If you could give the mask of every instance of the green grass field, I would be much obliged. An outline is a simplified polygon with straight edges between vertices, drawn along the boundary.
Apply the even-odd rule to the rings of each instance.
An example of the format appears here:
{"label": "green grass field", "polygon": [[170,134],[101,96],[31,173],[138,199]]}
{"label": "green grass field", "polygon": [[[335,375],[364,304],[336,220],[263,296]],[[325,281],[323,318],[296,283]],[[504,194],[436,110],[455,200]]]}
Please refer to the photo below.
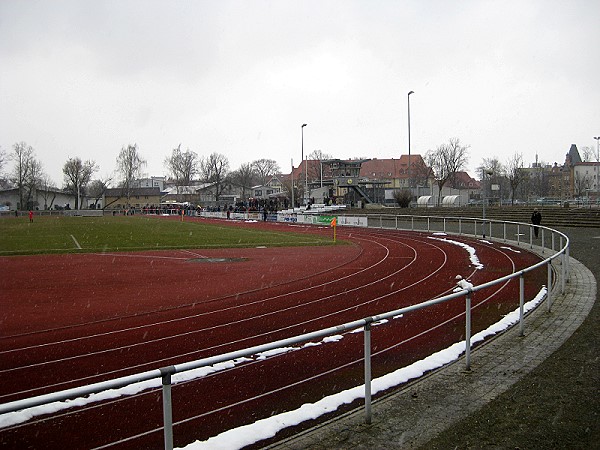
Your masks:
{"label": "green grass field", "polygon": [[241,227],[223,226],[192,221],[167,220],[162,218],[137,216],[76,217],[55,216],[51,217],[38,216],[32,224],[24,216],[20,221],[9,218],[0,220],[0,256],[47,253],[100,252],[107,251],[138,251],[156,249],[202,248],[230,248],[234,247],[328,245],[332,244],[331,239],[308,234],[255,230]]}

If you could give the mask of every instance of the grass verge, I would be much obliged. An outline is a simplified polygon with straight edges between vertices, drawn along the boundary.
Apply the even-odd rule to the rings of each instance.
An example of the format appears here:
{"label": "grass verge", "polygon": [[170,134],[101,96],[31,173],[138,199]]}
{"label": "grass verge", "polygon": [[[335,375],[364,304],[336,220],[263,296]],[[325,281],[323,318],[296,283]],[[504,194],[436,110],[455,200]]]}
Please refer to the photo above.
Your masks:
{"label": "grass verge", "polygon": [[261,246],[286,246],[327,245],[333,244],[330,239],[317,235],[286,232],[277,232],[241,227],[221,226],[194,221],[183,221],[141,216],[69,217],[36,217],[34,223],[23,220],[4,219],[0,221],[0,256],[47,253],[101,252],[112,251],[136,251],[156,249],[201,248],[233,248]]}

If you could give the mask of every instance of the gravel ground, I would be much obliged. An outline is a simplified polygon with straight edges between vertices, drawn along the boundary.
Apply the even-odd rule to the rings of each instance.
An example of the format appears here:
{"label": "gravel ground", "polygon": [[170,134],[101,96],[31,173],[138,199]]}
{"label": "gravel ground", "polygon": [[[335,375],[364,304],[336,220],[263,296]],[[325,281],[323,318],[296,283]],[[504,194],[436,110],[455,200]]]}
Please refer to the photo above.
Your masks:
{"label": "gravel ground", "polygon": [[[471,415],[424,445],[422,449],[600,449],[600,355],[599,351],[600,333],[600,305],[597,292],[596,301],[586,320],[561,348],[513,387],[477,412]],[[596,280],[600,280],[600,228],[560,228],[571,240],[571,256],[581,262],[593,273]]]}

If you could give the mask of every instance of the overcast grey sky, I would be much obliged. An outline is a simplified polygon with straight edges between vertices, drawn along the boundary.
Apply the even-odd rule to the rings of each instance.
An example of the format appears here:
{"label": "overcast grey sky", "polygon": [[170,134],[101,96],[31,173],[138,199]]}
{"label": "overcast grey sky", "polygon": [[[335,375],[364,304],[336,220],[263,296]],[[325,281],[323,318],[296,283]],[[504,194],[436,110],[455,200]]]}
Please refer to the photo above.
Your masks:
{"label": "overcast grey sky", "polygon": [[137,142],[149,175],[166,175],[164,160],[178,144],[203,156],[216,152],[227,155],[234,170],[242,163],[266,157],[277,161],[285,173],[290,171],[291,158],[297,166],[301,156],[301,123],[309,124],[304,130],[304,154],[317,149],[338,158],[366,157],[392,158],[408,152],[407,94],[411,89],[411,153],[421,155],[454,137],[470,147],[469,171],[472,175],[484,157],[497,157],[503,162],[516,152],[522,152],[527,166],[536,159],[562,163],[571,144],[597,147],[593,137],[600,135],[600,4],[597,0],[523,1],[296,1],[194,1],[72,0],[33,1],[1,0],[0,9],[0,147],[10,153],[13,143],[23,141],[33,146],[47,173],[62,186],[62,167],[69,156],[95,160],[100,167],[97,177],[112,174],[120,148]]}

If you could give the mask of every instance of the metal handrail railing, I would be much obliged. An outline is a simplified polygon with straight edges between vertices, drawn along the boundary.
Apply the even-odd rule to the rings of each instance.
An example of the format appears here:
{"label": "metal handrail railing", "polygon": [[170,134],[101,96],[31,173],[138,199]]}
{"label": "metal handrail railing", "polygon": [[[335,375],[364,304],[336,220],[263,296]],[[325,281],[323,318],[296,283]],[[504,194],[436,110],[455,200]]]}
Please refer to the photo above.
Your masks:
{"label": "metal handrail railing", "polygon": [[[371,393],[371,324],[397,316],[463,297],[465,298],[465,368],[470,371],[471,361],[471,297],[473,293],[505,282],[514,278],[519,278],[519,334],[524,335],[524,275],[546,264],[548,271],[547,300],[548,310],[551,310],[552,261],[560,256],[562,269],[561,280],[561,294],[565,289],[565,281],[568,280],[569,238],[564,234],[551,228],[540,226],[542,233],[541,240],[543,253],[545,242],[544,230],[551,233],[552,250],[554,250],[555,236],[559,235],[561,246],[555,253],[534,265],[494,280],[437,298],[428,300],[417,304],[316,331],[260,345],[197,360],[165,367],[93,384],[6,403],[0,405],[0,415],[50,403],[124,387],[134,383],[160,378],[162,383],[164,446],[168,450],[173,450],[173,434],[171,384],[171,378],[175,374],[224,362],[291,345],[303,343],[315,339],[362,327],[364,331],[365,422],[370,424],[372,418]],[[462,221],[474,221],[475,236],[478,224],[483,219],[457,218],[422,216],[395,216],[379,215],[379,228],[384,229],[383,222],[385,217],[393,219],[397,230],[399,218],[411,218],[411,231],[417,231],[414,227],[415,219],[427,221],[427,231],[431,231],[431,219],[443,221],[443,230],[447,230],[447,220],[453,219],[458,221],[459,234],[463,234],[462,229]],[[490,221],[488,238],[492,238],[492,221],[504,226],[504,240],[506,240],[506,224],[517,226],[517,236],[520,236],[521,227],[533,227],[528,224],[487,219],[483,222],[482,231]],[[533,248],[532,230],[530,231],[530,244]],[[378,216],[368,216],[373,221]]]}

